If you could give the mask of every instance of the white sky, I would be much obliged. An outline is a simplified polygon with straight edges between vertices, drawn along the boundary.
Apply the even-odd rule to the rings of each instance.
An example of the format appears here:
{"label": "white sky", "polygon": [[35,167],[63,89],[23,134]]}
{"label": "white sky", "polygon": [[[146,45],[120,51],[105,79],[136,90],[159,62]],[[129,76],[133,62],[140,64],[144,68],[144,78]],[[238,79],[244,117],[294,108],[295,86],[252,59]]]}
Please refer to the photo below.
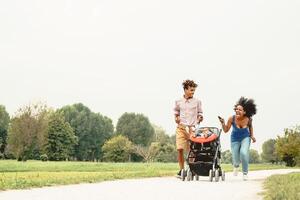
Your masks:
{"label": "white sky", "polygon": [[[144,113],[154,123],[161,126],[171,135],[176,131],[172,111],[175,99],[180,98],[183,93],[181,84],[184,79],[193,79],[199,84],[195,96],[202,100],[205,119],[202,125],[219,126],[217,115],[227,118],[233,114],[233,104],[242,96],[254,98],[258,106],[258,112],[254,119],[254,129],[257,142],[251,147],[260,151],[263,142],[282,133],[284,128],[288,128],[300,123],[300,36],[300,2],[296,0],[286,1],[271,0],[267,1],[258,0],[252,1],[203,1],[153,0],[149,1],[135,0],[101,0],[83,1],[60,0],[44,1],[40,0],[16,1],[0,1],[0,70],[1,74],[0,85],[1,96],[0,101],[12,116],[19,107],[35,101],[44,101],[50,106],[56,108],[74,103],[81,102],[94,111],[110,117],[115,123],[124,112]],[[229,149],[229,134],[222,136],[223,150]]]}

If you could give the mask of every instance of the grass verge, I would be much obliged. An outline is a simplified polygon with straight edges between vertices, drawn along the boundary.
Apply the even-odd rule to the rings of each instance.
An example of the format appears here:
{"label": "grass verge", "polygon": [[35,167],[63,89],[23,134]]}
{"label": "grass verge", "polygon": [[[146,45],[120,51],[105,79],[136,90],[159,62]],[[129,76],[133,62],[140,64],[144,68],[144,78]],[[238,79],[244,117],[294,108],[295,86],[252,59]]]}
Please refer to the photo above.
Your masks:
{"label": "grass verge", "polygon": [[[111,180],[135,178],[151,177],[174,176],[178,171],[178,163],[119,163],[85,162],[47,162],[35,161],[19,162],[12,160],[0,160],[0,190],[15,189],[23,189],[27,188],[60,185],[83,183],[90,183]],[[280,169],[285,167],[281,165],[261,164],[250,164],[250,170]],[[222,169],[228,172],[232,170],[232,166],[229,164],[222,164]]]}
{"label": "grass verge", "polygon": [[289,173],[291,174],[281,175],[274,175],[267,178],[264,183],[264,187],[265,191],[262,194],[264,198],[264,200],[299,200],[300,198],[300,173]]}

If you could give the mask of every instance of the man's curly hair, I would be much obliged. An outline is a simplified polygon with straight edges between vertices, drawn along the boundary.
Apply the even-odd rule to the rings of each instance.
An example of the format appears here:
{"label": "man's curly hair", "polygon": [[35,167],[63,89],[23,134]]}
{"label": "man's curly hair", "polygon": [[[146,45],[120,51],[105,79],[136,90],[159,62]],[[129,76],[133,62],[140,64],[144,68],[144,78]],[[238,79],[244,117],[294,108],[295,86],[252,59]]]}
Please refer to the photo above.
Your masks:
{"label": "man's curly hair", "polygon": [[241,97],[235,105],[234,107],[234,111],[236,109],[238,105],[242,106],[246,114],[245,115],[250,118],[254,115],[255,115],[257,111],[256,106],[256,104],[255,104],[253,99],[249,99],[244,97]]}
{"label": "man's curly hair", "polygon": [[195,89],[198,85],[192,80],[186,79],[188,80],[186,80],[182,83],[183,87],[183,89],[188,89],[188,87],[195,87]]}

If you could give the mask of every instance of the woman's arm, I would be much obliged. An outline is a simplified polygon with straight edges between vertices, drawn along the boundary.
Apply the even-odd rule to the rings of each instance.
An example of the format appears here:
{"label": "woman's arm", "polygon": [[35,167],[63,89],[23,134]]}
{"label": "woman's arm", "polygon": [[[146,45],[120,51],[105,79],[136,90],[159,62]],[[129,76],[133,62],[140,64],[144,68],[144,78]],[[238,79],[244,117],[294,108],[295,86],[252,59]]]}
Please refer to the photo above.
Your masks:
{"label": "woman's arm", "polygon": [[227,122],[227,124],[225,124],[225,122],[223,118],[219,118],[220,121],[222,126],[223,131],[226,133],[230,130],[233,118],[232,116],[230,117],[229,118]]}
{"label": "woman's arm", "polygon": [[256,138],[254,137],[253,132],[252,120],[250,117],[249,122],[249,126],[250,138],[251,138],[253,143],[257,142],[256,141]]}

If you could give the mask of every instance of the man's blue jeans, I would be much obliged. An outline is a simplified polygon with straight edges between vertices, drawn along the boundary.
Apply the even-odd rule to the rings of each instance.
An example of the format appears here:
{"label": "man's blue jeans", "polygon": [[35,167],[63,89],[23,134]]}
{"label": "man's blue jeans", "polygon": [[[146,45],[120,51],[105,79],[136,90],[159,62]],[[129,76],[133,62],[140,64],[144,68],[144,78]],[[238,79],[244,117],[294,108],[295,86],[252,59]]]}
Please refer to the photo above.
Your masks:
{"label": "man's blue jeans", "polygon": [[242,168],[243,174],[247,174],[248,172],[249,156],[250,140],[251,142],[250,137],[245,137],[240,143],[239,141],[235,142],[231,142],[232,159],[234,167],[239,167],[240,162],[242,162]]}

